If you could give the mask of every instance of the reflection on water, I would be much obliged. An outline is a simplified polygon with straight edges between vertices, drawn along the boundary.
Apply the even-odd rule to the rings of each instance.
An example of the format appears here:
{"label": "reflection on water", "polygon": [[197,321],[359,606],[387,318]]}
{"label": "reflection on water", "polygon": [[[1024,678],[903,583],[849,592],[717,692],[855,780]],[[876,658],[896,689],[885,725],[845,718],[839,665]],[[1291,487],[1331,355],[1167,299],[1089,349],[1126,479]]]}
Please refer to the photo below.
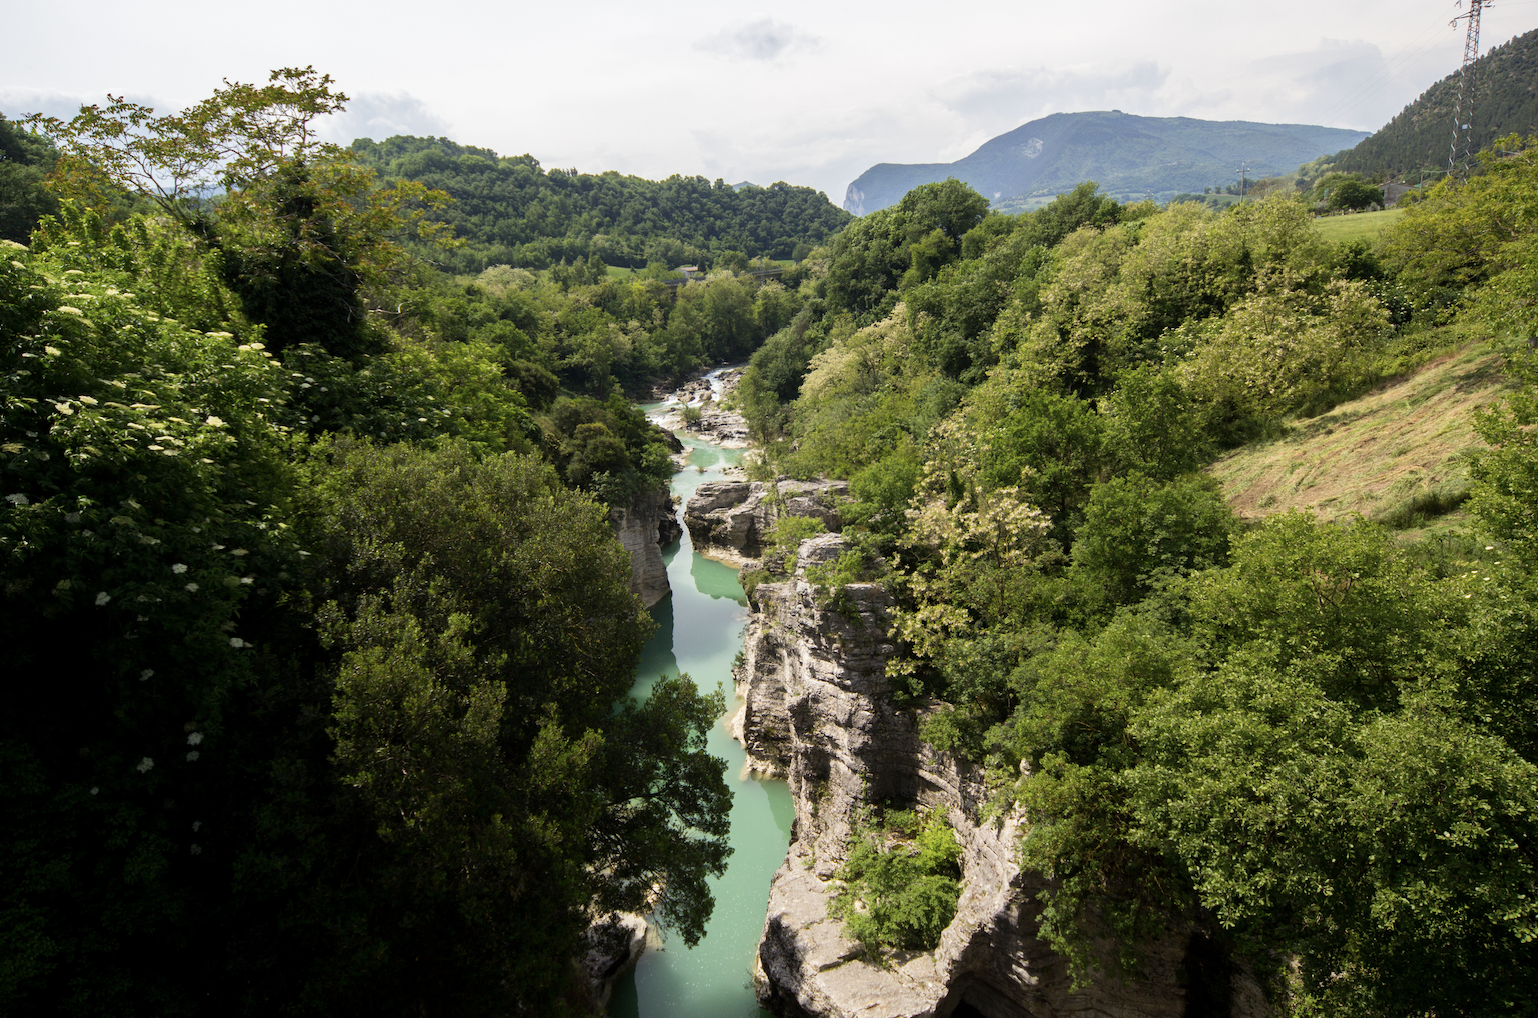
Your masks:
{"label": "reflection on water", "polygon": [[[716,907],[705,938],[691,950],[675,935],[643,956],[635,971],[617,984],[609,1013],[616,1018],[754,1018],[767,1014],[757,1008],[750,982],[757,941],[762,929],[770,878],[785,857],[794,809],[785,783],[744,777],[745,753],[727,731],[727,717],[722,717],[709,737],[709,751],[727,761],[726,777],[733,790],[730,841],[734,848],[725,876],[710,883]],[[704,691],[720,686],[727,692],[729,712],[735,710],[730,675],[747,615],[746,601],[733,568],[694,554],[687,532],[678,545],[664,553],[673,592],[650,611],[659,628],[642,652],[634,694],[643,697],[659,676],[688,672]],[[700,483],[723,479],[723,468],[736,464],[741,451],[719,449],[691,436],[682,438],[690,453],[690,462],[673,480],[673,491],[685,502]]]}

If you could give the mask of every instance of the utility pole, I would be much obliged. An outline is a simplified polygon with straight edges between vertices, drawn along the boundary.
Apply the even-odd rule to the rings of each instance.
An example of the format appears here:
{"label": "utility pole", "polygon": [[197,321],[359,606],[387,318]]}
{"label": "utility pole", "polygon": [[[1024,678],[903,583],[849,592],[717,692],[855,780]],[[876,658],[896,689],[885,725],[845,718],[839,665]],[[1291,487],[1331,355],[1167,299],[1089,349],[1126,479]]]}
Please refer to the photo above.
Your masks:
{"label": "utility pole", "polygon": [[1457,172],[1458,152],[1461,137],[1463,148],[1462,161],[1463,176],[1467,179],[1472,146],[1472,122],[1476,95],[1474,65],[1479,55],[1480,20],[1483,7],[1490,6],[1490,0],[1469,0],[1469,10],[1451,21],[1454,28],[1459,20],[1467,20],[1467,29],[1463,61],[1460,69],[1458,97],[1455,112],[1454,129],[1449,158],[1449,176]]}

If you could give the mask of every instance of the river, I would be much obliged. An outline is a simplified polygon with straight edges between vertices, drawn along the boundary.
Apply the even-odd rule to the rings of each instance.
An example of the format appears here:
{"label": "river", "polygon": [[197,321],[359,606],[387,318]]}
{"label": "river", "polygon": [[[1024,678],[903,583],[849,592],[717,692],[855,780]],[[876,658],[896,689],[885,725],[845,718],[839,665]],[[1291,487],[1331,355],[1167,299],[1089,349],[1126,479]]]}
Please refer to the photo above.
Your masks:
{"label": "river", "polygon": [[[720,685],[728,696],[728,713],[719,720],[709,739],[710,752],[727,760],[726,778],[733,792],[730,841],[734,849],[724,876],[711,882],[716,907],[704,938],[691,950],[676,935],[659,944],[655,936],[633,973],[619,980],[609,1007],[610,1018],[755,1018],[768,1014],[757,1007],[751,983],[751,972],[764,919],[770,879],[786,856],[794,810],[785,782],[746,776],[744,750],[730,735],[727,722],[738,706],[730,676],[747,618],[747,603],[734,569],[695,553],[687,529],[678,544],[664,554],[672,592],[650,611],[659,628],[642,653],[633,694],[644,697],[659,676],[687,672],[704,691]],[[700,483],[727,479],[725,469],[736,464],[743,450],[724,449],[686,434],[680,437],[689,453],[687,465],[673,478],[672,491],[685,503]],[[661,406],[646,406],[654,417]]]}

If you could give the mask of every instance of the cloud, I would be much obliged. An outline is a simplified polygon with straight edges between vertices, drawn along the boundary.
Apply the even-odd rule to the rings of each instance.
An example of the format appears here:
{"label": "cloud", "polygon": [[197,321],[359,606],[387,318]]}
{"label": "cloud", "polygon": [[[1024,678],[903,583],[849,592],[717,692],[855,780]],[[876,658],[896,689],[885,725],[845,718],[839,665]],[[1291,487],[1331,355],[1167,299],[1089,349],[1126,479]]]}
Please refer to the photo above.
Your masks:
{"label": "cloud", "polygon": [[696,49],[725,57],[773,62],[790,55],[815,52],[822,48],[822,40],[794,25],[767,17],[763,17],[753,21],[730,26],[715,34],[698,40],[694,45]]}
{"label": "cloud", "polygon": [[930,161],[936,135],[944,136],[947,117],[931,104],[918,103],[902,107],[884,104],[858,105],[843,109],[828,107],[811,113],[798,107],[766,114],[747,125],[727,120],[715,126],[695,128],[690,133],[699,161],[711,177],[722,177],[730,181],[746,179],[765,185],[781,180],[822,190],[835,205],[844,199],[848,183],[877,161],[913,162]]}
{"label": "cloud", "polygon": [[345,145],[358,138],[382,140],[395,135],[437,136],[450,133],[450,123],[435,113],[425,102],[406,93],[361,92],[352,96],[343,112],[327,118],[320,128],[320,134],[328,140]]}
{"label": "cloud", "polygon": [[1270,105],[1283,115],[1315,123],[1376,129],[1397,112],[1407,100],[1446,73],[1446,56],[1435,38],[1431,47],[1387,55],[1376,45],[1363,40],[1322,39],[1314,50],[1282,54],[1255,61],[1251,66],[1251,78],[1262,83]]}
{"label": "cloud", "polygon": [[1116,67],[1082,66],[985,69],[945,80],[930,88],[929,95],[941,105],[975,123],[990,136],[1049,113],[1131,106],[1131,113],[1149,105],[1171,75],[1153,61],[1142,61]]}
{"label": "cloud", "polygon": [[[356,138],[365,137],[381,140],[397,134],[438,135],[449,133],[452,126],[422,101],[406,93],[361,92],[353,96],[342,113],[324,118],[318,123],[318,132],[323,139],[345,145]],[[0,111],[9,119],[19,119],[32,113],[41,113],[67,120],[76,115],[82,105],[99,104],[106,102],[106,93],[83,95],[27,88],[0,88]],[[152,107],[159,114],[172,113],[177,107],[149,96],[128,95],[129,101]]]}
{"label": "cloud", "polygon": [[[84,95],[20,87],[0,88],[0,111],[7,119],[18,120],[35,113],[39,113],[68,121],[79,113],[81,106],[104,104],[107,100],[105,91],[92,95]],[[127,95],[128,101],[152,107],[159,113],[170,112],[169,106],[150,97],[142,95]]]}

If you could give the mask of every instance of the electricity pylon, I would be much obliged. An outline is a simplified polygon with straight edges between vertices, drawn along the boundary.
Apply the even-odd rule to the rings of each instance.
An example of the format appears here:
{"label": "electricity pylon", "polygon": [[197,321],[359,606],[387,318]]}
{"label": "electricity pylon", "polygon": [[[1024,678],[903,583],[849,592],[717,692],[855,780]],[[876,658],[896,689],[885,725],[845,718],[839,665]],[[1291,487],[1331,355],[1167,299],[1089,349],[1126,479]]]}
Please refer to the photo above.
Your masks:
{"label": "electricity pylon", "polygon": [[1472,150],[1472,124],[1476,90],[1475,86],[1474,65],[1479,55],[1480,16],[1483,8],[1490,5],[1490,0],[1469,0],[1469,9],[1450,23],[1455,26],[1458,20],[1467,20],[1467,30],[1463,61],[1461,66],[1453,136],[1449,156],[1449,176],[1456,174],[1459,155],[1460,138],[1463,146],[1463,176],[1467,177]]}

